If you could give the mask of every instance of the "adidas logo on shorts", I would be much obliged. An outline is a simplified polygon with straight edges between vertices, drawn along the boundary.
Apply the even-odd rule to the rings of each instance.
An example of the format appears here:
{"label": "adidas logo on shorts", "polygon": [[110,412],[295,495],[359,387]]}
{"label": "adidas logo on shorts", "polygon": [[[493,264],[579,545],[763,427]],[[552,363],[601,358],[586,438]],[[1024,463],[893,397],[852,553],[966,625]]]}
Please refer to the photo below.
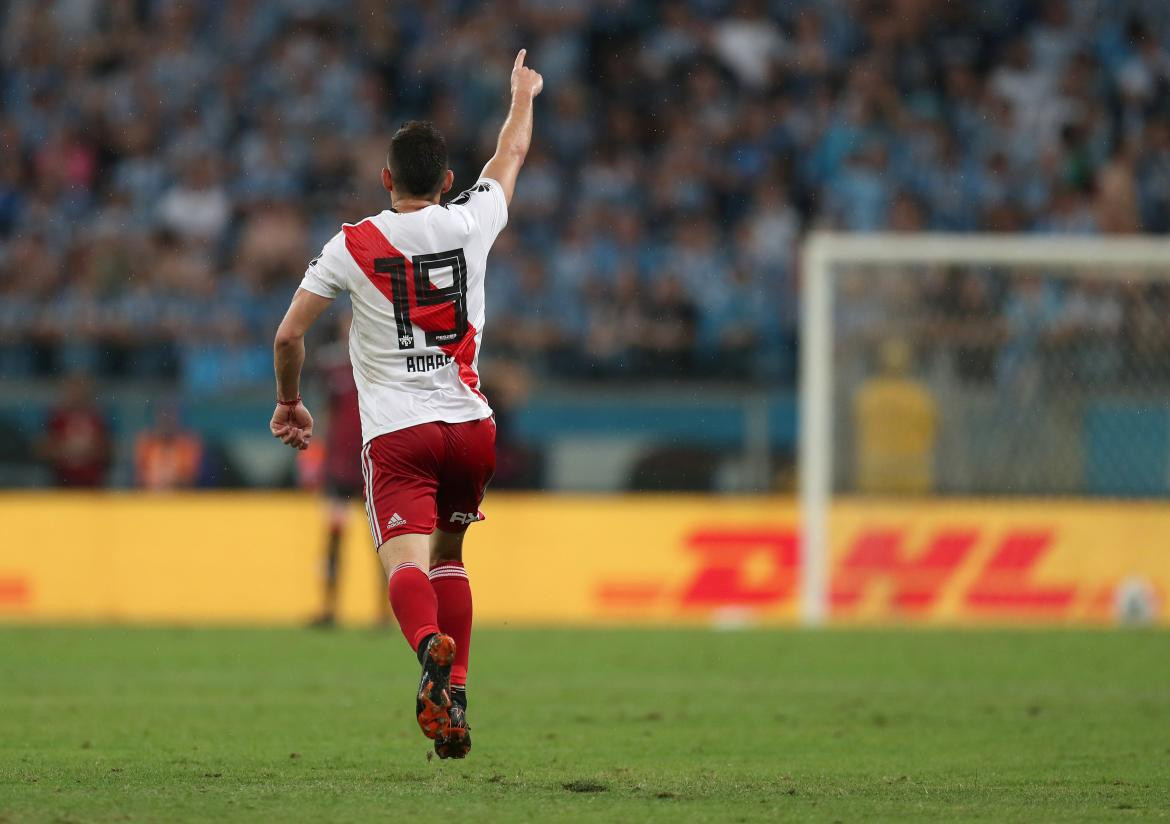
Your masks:
{"label": "adidas logo on shorts", "polygon": [[406,524],[406,520],[397,513],[394,513],[387,523],[386,528],[388,529],[392,529]]}

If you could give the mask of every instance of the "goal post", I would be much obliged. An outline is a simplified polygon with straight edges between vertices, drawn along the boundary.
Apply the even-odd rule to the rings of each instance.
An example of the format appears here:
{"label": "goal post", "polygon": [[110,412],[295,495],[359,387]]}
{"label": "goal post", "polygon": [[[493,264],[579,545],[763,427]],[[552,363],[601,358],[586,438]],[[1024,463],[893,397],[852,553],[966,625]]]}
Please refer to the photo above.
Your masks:
{"label": "goal post", "polygon": [[[1170,280],[1170,240],[1144,236],[1122,237],[996,234],[852,234],[813,231],[804,241],[801,257],[799,420],[798,478],[801,549],[801,620],[808,625],[823,625],[830,616],[830,557],[832,542],[830,511],[835,493],[835,426],[847,398],[835,398],[835,355],[838,269],[847,268],[893,272],[895,277],[913,277],[912,271],[936,267],[960,267],[1016,273],[1041,272],[1046,279],[1091,278],[1122,283]],[[861,301],[867,291],[863,272],[857,292]],[[901,319],[890,316],[887,323],[894,327]]]}

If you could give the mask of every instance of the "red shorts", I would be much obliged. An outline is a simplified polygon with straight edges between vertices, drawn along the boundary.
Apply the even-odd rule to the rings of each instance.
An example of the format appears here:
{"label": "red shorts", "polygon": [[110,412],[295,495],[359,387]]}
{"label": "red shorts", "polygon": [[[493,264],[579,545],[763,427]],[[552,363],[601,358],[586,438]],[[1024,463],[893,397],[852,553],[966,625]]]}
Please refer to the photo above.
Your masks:
{"label": "red shorts", "polygon": [[490,418],[461,423],[429,422],[378,436],[364,446],[361,454],[366,506],[375,545],[379,547],[390,538],[407,533],[430,534],[437,528],[447,532],[463,532],[471,523],[484,519],[478,508],[495,468],[495,421]]}

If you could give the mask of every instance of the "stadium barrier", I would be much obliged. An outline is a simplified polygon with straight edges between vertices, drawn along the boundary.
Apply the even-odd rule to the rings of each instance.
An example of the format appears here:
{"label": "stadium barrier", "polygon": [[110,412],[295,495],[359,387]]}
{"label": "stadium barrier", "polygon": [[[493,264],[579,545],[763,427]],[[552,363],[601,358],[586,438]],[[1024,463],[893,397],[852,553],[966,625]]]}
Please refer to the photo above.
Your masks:
{"label": "stadium barrier", "polygon": [[[484,503],[488,519],[472,528],[468,557],[479,621],[495,624],[789,624],[798,618],[796,504],[791,499],[700,496],[555,496],[494,494]],[[307,495],[202,493],[181,495],[8,493],[0,496],[0,617],[10,622],[296,623],[317,610],[323,512],[320,500]],[[830,603],[834,623],[1011,624],[1020,622],[1106,624],[1123,614],[1170,624],[1164,605],[1170,588],[1170,507],[1158,503],[928,500],[891,503],[845,499],[834,503]],[[363,510],[355,505],[344,548],[341,619],[354,624],[373,620],[383,590]]]}

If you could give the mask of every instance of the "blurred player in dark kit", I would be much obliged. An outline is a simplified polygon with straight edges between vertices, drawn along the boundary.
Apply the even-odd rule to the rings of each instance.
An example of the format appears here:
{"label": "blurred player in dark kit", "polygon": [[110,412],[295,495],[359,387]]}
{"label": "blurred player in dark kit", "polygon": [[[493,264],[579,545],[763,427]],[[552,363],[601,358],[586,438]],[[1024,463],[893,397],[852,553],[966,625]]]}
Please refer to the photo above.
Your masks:
{"label": "blurred player in dark kit", "polygon": [[[323,590],[322,612],[311,621],[312,626],[327,628],[336,625],[342,543],[353,503],[363,499],[363,480],[359,456],[362,446],[361,423],[358,404],[358,392],[350,363],[348,349],[352,316],[347,312],[338,316],[337,339],[319,350],[317,365],[321,380],[328,394],[328,418],[323,448],[319,441],[300,454],[301,481],[312,486],[318,486],[325,500],[327,525],[322,582]],[[379,624],[389,620],[389,606],[378,587]]]}

